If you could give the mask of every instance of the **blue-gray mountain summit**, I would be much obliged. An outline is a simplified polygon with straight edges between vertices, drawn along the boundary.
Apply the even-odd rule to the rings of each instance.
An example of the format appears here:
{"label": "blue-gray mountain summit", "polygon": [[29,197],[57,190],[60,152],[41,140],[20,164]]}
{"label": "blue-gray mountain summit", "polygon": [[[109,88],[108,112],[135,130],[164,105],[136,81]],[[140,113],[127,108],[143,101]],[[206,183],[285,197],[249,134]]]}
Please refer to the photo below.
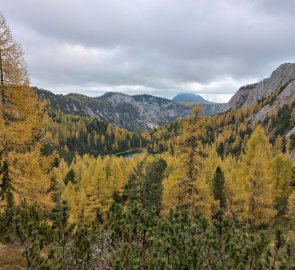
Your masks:
{"label": "blue-gray mountain summit", "polygon": [[199,103],[210,102],[206,100],[205,100],[202,96],[192,93],[178,93],[173,99],[174,101],[179,102],[194,102]]}

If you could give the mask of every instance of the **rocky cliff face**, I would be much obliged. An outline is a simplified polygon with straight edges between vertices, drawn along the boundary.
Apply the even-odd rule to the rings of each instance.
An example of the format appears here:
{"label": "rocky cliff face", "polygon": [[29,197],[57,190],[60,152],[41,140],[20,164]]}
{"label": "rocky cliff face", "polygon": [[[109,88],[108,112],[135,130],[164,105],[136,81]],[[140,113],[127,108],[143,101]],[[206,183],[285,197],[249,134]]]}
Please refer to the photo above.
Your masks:
{"label": "rocky cliff face", "polygon": [[202,103],[204,104],[200,104],[200,105],[202,108],[205,115],[212,115],[217,114],[223,111],[223,110],[226,105],[226,103]]}
{"label": "rocky cliff face", "polygon": [[115,110],[117,112],[115,118],[108,118],[108,121],[113,122],[120,126],[127,128],[131,130],[144,130],[154,128],[172,121],[178,118],[188,115],[191,112],[187,108],[174,102],[170,100],[158,97],[147,95],[139,95],[131,96],[119,93],[108,93],[100,97],[113,105],[111,110]]}
{"label": "rocky cliff face", "polygon": [[51,107],[55,110],[60,110],[65,113],[70,114],[75,114],[83,116],[88,116],[109,122],[116,126],[125,128],[132,131],[141,131],[151,129],[185,116],[190,113],[190,109],[182,105],[167,99],[148,95],[139,95],[131,96],[119,93],[107,93],[100,97],[88,97],[80,94],[56,95],[48,91],[36,89],[39,96],[47,99]]}
{"label": "rocky cliff face", "polygon": [[290,147],[291,145],[290,153],[294,161],[295,159],[295,130],[293,117],[295,108],[295,64],[288,63],[280,66],[271,74],[269,78],[265,79],[258,83],[246,86],[240,88],[225,107],[223,111],[233,110],[240,108],[245,108],[256,103],[263,104],[257,112],[247,119],[248,123],[260,123],[267,127],[270,139],[274,140],[277,135],[283,136],[290,141]]}
{"label": "rocky cliff face", "polygon": [[[287,63],[281,65],[274,71],[272,73],[269,78],[263,80],[256,84],[245,86],[240,88],[231,99],[228,104],[224,107],[224,111],[232,110],[238,108],[244,108],[249,106],[260,100],[265,97],[269,96],[273,93],[277,91],[278,92],[283,91],[295,78],[295,63]],[[294,85],[292,85],[292,89],[288,89],[294,94]],[[279,99],[284,97],[280,95]]]}
{"label": "rocky cliff face", "polygon": [[[48,100],[51,107],[55,110],[60,110],[67,114],[75,114],[83,116],[88,116],[109,122],[116,126],[125,128],[132,131],[141,131],[154,128],[190,114],[191,110],[191,106],[187,106],[171,100],[144,94],[132,96],[120,93],[109,92],[100,97],[90,97],[79,94],[57,95],[45,90],[35,89],[40,96]],[[224,104],[215,103],[203,100],[206,101],[201,104],[197,103],[203,108],[204,115],[211,115],[221,111],[224,106]]]}

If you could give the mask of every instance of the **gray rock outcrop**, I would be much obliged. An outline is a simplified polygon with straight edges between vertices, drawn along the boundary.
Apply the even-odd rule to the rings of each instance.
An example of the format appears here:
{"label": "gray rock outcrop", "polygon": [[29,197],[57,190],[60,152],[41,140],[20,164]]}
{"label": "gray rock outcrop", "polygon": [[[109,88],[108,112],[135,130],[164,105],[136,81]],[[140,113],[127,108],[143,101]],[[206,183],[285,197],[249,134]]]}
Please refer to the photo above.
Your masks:
{"label": "gray rock outcrop", "polygon": [[[273,93],[280,90],[284,90],[285,86],[287,88],[290,83],[295,79],[295,63],[287,63],[281,65],[274,71],[272,73],[270,77],[259,82],[259,83],[241,87],[231,99],[227,105],[225,106],[224,111],[232,110],[234,109],[247,107],[251,105],[265,97],[269,96]],[[294,85],[292,85],[290,90],[288,88],[289,93],[294,93]]]}

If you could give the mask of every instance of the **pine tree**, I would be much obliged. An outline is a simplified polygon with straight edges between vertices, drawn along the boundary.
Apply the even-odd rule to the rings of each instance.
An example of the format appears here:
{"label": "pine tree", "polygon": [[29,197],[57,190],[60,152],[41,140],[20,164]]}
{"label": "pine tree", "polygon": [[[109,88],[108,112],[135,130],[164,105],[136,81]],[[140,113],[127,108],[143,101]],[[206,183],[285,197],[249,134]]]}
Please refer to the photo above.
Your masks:
{"label": "pine tree", "polygon": [[143,208],[147,209],[149,211],[155,210],[157,214],[159,214],[162,208],[162,196],[163,190],[162,181],[164,177],[164,172],[167,166],[167,164],[165,160],[161,158],[157,161],[154,161],[147,169],[142,189],[142,198],[141,196],[142,204]]}
{"label": "pine tree", "polygon": [[290,185],[294,187],[295,185],[295,166],[293,166],[292,171],[292,177],[291,184]]}
{"label": "pine tree", "polygon": [[64,180],[64,184],[66,185],[70,182],[72,182],[74,184],[78,183],[77,182],[75,178],[75,173],[73,169],[70,169],[66,176]]}
{"label": "pine tree", "polygon": [[213,191],[214,199],[218,201],[219,201],[219,206],[224,209],[226,208],[226,199],[224,189],[225,182],[224,177],[223,170],[222,172],[221,167],[218,166],[215,171],[215,174],[213,180]]}
{"label": "pine tree", "polygon": [[140,202],[141,200],[142,189],[144,181],[145,171],[145,160],[139,162],[134,170],[134,171],[129,174],[128,181],[125,187],[124,193],[123,195],[125,199],[129,202],[131,202],[135,201]]}
{"label": "pine tree", "polygon": [[74,242],[74,247],[75,247],[73,251],[74,255],[74,265],[79,269],[88,269],[90,268],[91,256],[91,249],[90,232],[86,225],[84,224],[79,224],[79,225],[73,238]]}
{"label": "pine tree", "polygon": [[48,243],[49,239],[50,230],[45,216],[41,209],[36,204],[28,205],[25,200],[22,200],[16,208],[15,214],[14,221],[15,234],[24,251],[24,256],[26,259],[27,265],[27,269],[47,269],[47,263],[45,258],[42,253],[44,246]]}
{"label": "pine tree", "polygon": [[49,247],[49,259],[55,261],[58,266],[59,264],[59,269],[69,269],[69,259],[70,253],[69,244],[71,240],[71,234],[73,230],[73,225],[68,223],[69,217],[69,208],[65,200],[61,200],[61,193],[59,189],[58,184],[55,178],[53,176],[50,190],[52,195],[51,197],[54,203],[54,206],[51,213],[51,218],[52,224],[51,228],[53,233],[53,238],[52,236],[53,241]]}
{"label": "pine tree", "polygon": [[[5,200],[5,196],[6,196],[8,191],[10,187],[10,182],[8,166],[7,161],[2,159],[2,155],[0,152],[0,200]],[[1,207],[1,203],[0,205]]]}
{"label": "pine tree", "polygon": [[2,239],[7,241],[11,240],[12,237],[13,239],[14,227],[14,218],[16,213],[15,202],[13,194],[11,190],[8,171],[8,166],[6,162],[5,161],[3,162],[0,158],[0,178],[2,185],[1,189],[0,206],[0,235]]}

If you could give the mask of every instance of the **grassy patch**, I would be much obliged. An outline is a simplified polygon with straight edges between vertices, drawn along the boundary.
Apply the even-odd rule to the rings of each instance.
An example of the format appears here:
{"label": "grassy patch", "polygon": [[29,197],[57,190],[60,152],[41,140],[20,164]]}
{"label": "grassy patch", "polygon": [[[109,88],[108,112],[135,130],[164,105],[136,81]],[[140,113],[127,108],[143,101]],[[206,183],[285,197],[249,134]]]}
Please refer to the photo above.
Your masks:
{"label": "grassy patch", "polygon": [[8,246],[0,243],[0,270],[13,270],[26,269],[26,263],[24,257],[22,256],[22,252],[18,249],[14,247]]}

